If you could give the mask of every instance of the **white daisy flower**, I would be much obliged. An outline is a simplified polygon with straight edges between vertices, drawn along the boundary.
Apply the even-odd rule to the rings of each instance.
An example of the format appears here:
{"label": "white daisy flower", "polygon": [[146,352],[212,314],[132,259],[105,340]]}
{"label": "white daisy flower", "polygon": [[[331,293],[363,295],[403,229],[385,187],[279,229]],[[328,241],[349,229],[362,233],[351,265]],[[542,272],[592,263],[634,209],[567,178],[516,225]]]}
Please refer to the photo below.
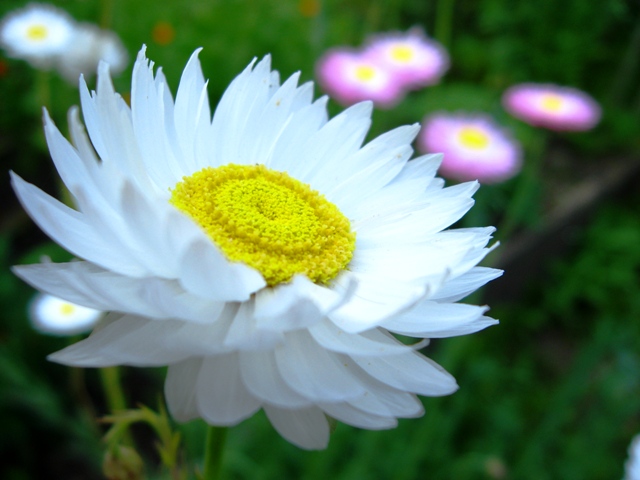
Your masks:
{"label": "white daisy flower", "polygon": [[54,296],[40,293],[34,297],[29,306],[29,317],[34,328],[39,332],[62,336],[73,335],[90,331],[102,316],[103,312],[72,303]]}
{"label": "white daisy flower", "polygon": [[74,20],[65,12],[50,5],[33,3],[6,16],[0,25],[0,44],[10,56],[27,60],[34,66],[38,68],[50,68],[58,56],[65,53],[73,36],[75,25]]}
{"label": "white daisy flower", "polygon": [[61,75],[72,84],[77,85],[80,74],[87,76],[93,75],[98,65],[101,60],[109,64],[111,74],[119,74],[127,65],[129,59],[128,54],[122,42],[115,32],[103,30],[92,24],[82,23],[75,29],[71,43],[65,54],[59,58],[57,67]]}
{"label": "white daisy flower", "polygon": [[55,165],[77,203],[77,210],[67,207],[12,173],[13,186],[25,209],[49,236],[84,261],[14,267],[17,274],[36,288],[84,306],[111,311],[88,338],[49,357],[63,364],[88,367],[169,365],[165,391],[170,411],[180,422],[199,417],[214,425],[231,426],[263,409],[275,428],[290,442],[307,449],[325,448],[329,438],[328,416],[357,427],[379,429],[395,427],[398,417],[418,417],[424,410],[416,395],[443,396],[458,389],[454,378],[414,348],[398,342],[393,333],[427,339],[473,333],[497,322],[484,315],[488,307],[455,303],[502,272],[476,266],[486,254],[493,228],[445,230],[471,207],[476,181],[447,188],[434,176],[441,159],[433,154],[409,161],[419,125],[400,127],[362,146],[370,124],[371,102],[355,105],[329,121],[324,97],[313,102],[311,82],[298,86],[298,73],[280,85],[278,74],[270,69],[270,57],[250,64],[229,86],[211,118],[205,81],[195,52],[186,66],[174,101],[161,71],[154,72],[143,47],[134,66],[130,108],[113,89],[106,64],[99,65],[97,91],[90,93],[83,81],[80,90],[88,137],[79,121],[77,108],[70,111],[71,146],[45,113],[45,132]]}

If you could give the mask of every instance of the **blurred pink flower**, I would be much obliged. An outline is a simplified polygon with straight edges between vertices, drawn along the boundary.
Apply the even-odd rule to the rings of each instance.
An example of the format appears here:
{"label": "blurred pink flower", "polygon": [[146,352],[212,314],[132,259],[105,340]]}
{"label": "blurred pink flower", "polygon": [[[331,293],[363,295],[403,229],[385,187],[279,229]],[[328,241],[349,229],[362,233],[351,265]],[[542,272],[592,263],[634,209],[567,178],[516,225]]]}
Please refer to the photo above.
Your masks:
{"label": "blurred pink flower", "polygon": [[587,94],[577,89],[549,84],[543,84],[523,83],[510,88],[503,94],[503,104],[506,110],[514,116],[532,125],[560,131],[582,131],[591,129],[599,122],[601,115],[601,109],[597,102]]}
{"label": "blurred pink flower", "polygon": [[326,53],[319,61],[317,65],[317,74],[318,80],[323,89],[332,96],[335,100],[344,105],[350,105],[365,100],[371,100],[380,108],[390,108],[396,105],[404,96],[404,92],[401,83],[394,78],[386,69],[371,59],[353,50],[335,49]]}
{"label": "blurred pink flower", "polygon": [[421,30],[413,29],[406,33],[397,33],[376,35],[371,38],[363,54],[382,67],[407,88],[418,88],[438,83],[440,79],[448,69],[450,64],[449,55],[442,45],[434,40],[427,38]]}
{"label": "blurred pink flower", "polygon": [[439,171],[442,176],[459,181],[478,180],[483,183],[497,183],[515,176],[520,170],[522,161],[520,145],[489,117],[479,115],[440,113],[426,118],[421,132],[418,138],[418,149],[426,153],[440,152],[445,155]]}

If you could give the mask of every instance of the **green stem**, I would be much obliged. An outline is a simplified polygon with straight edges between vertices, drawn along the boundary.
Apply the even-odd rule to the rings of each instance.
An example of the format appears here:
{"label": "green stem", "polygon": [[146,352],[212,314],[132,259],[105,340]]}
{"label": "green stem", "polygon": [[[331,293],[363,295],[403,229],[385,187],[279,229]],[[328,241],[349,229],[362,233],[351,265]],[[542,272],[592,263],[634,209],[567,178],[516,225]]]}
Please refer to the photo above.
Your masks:
{"label": "green stem", "polygon": [[221,469],[224,447],[228,429],[224,427],[209,426],[206,441],[204,467],[204,473],[203,480],[219,480],[220,478]]}
{"label": "green stem", "polygon": [[113,413],[126,410],[127,406],[123,391],[122,390],[120,380],[120,373],[118,367],[106,367],[99,369],[106,399],[109,410]]}
{"label": "green stem", "polygon": [[450,49],[453,17],[455,0],[439,0],[436,9],[436,15],[434,31],[435,38],[446,47]]}

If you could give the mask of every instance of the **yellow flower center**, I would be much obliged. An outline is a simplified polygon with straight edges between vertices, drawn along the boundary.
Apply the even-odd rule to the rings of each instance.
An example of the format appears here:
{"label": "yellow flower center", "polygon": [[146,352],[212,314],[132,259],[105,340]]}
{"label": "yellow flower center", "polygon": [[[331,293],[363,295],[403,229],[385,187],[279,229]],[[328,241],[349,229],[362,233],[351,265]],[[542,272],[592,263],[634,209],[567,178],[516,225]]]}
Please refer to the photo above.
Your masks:
{"label": "yellow flower center", "polygon": [[30,40],[39,41],[43,40],[47,37],[48,31],[46,26],[40,24],[36,24],[28,27],[27,32],[27,36]]}
{"label": "yellow flower center", "polygon": [[490,140],[488,135],[482,130],[478,128],[474,127],[462,127],[459,132],[459,140],[462,145],[468,148],[475,149],[482,149],[487,147]]}
{"label": "yellow flower center", "polygon": [[62,303],[60,306],[60,314],[64,316],[68,316],[74,313],[75,309],[74,305],[67,303]]}
{"label": "yellow flower center", "polygon": [[390,55],[392,59],[398,62],[403,63],[409,63],[413,59],[415,54],[413,48],[407,45],[394,45],[390,50]]}
{"label": "yellow flower center", "polygon": [[208,167],[182,179],[171,191],[170,203],[189,216],[201,226],[229,260],[243,262],[261,272],[269,286],[287,282],[296,274],[303,274],[316,283],[326,284],[345,268],[351,259],[355,248],[355,233],[351,231],[350,222],[337,207],[307,185],[282,172],[271,170],[262,165],[244,165],[230,164],[216,168]]}
{"label": "yellow flower center", "polygon": [[541,100],[541,107],[545,110],[554,113],[560,111],[563,105],[563,100],[560,96],[553,94],[545,94]]}
{"label": "yellow flower center", "polygon": [[358,65],[355,70],[355,77],[359,80],[365,82],[372,80],[376,75],[376,70],[372,66],[366,65]]}

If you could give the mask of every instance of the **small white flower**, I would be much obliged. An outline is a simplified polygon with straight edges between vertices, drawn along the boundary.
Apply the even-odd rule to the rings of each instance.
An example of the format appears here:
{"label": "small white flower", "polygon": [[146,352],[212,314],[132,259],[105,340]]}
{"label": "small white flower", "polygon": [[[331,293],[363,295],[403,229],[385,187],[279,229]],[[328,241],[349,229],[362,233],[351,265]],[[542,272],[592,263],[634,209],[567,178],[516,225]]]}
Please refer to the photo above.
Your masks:
{"label": "small white flower", "polygon": [[161,70],[154,72],[142,49],[134,66],[130,108],[113,89],[106,63],[99,66],[96,92],[90,92],[81,79],[80,93],[88,137],[79,121],[77,108],[70,112],[71,145],[45,115],[45,132],[55,166],[77,203],[77,210],[68,208],[13,173],[13,186],[27,212],[49,236],[84,261],[17,266],[14,271],[31,285],[72,302],[111,312],[88,338],[49,357],[56,362],[83,367],[170,365],[164,391],[173,416],[182,422],[199,416],[214,425],[234,425],[263,409],[275,428],[288,440],[306,449],[325,448],[330,437],[327,415],[354,426],[371,429],[393,428],[399,417],[417,417],[424,411],[416,395],[447,395],[458,389],[454,378],[414,348],[398,342],[393,333],[427,339],[467,334],[497,323],[484,315],[488,307],[455,303],[502,273],[475,265],[486,255],[493,228],[446,230],[472,207],[476,181],[447,188],[435,176],[441,156],[430,155],[410,160],[419,125],[400,127],[363,145],[371,120],[371,102],[357,104],[329,121],[324,97],[313,102],[311,82],[298,86],[299,73],[280,84],[277,72],[271,71],[269,57],[249,65],[228,87],[211,118],[206,84],[195,52],[185,69],[174,101]]}
{"label": "small white flower", "polygon": [[92,24],[80,23],[74,31],[72,40],[64,55],[60,56],[57,67],[61,75],[72,84],[77,85],[80,74],[90,76],[94,74],[99,62],[103,61],[109,65],[110,71],[114,75],[122,72],[127,65],[129,57],[127,51],[119,38],[114,32],[103,30]]}
{"label": "small white flower", "polygon": [[46,294],[39,294],[34,297],[29,307],[29,316],[33,326],[36,330],[45,333],[63,336],[71,335],[91,331],[104,312],[72,303],[54,296]]}
{"label": "small white flower", "polygon": [[633,438],[631,443],[628,449],[628,458],[625,464],[625,475],[623,480],[640,480],[640,435],[638,435]]}
{"label": "small white flower", "polygon": [[34,66],[38,68],[50,68],[58,56],[65,53],[73,36],[75,22],[66,12],[49,5],[33,3],[6,16],[0,25],[0,45],[7,50],[8,55],[29,61]]}

